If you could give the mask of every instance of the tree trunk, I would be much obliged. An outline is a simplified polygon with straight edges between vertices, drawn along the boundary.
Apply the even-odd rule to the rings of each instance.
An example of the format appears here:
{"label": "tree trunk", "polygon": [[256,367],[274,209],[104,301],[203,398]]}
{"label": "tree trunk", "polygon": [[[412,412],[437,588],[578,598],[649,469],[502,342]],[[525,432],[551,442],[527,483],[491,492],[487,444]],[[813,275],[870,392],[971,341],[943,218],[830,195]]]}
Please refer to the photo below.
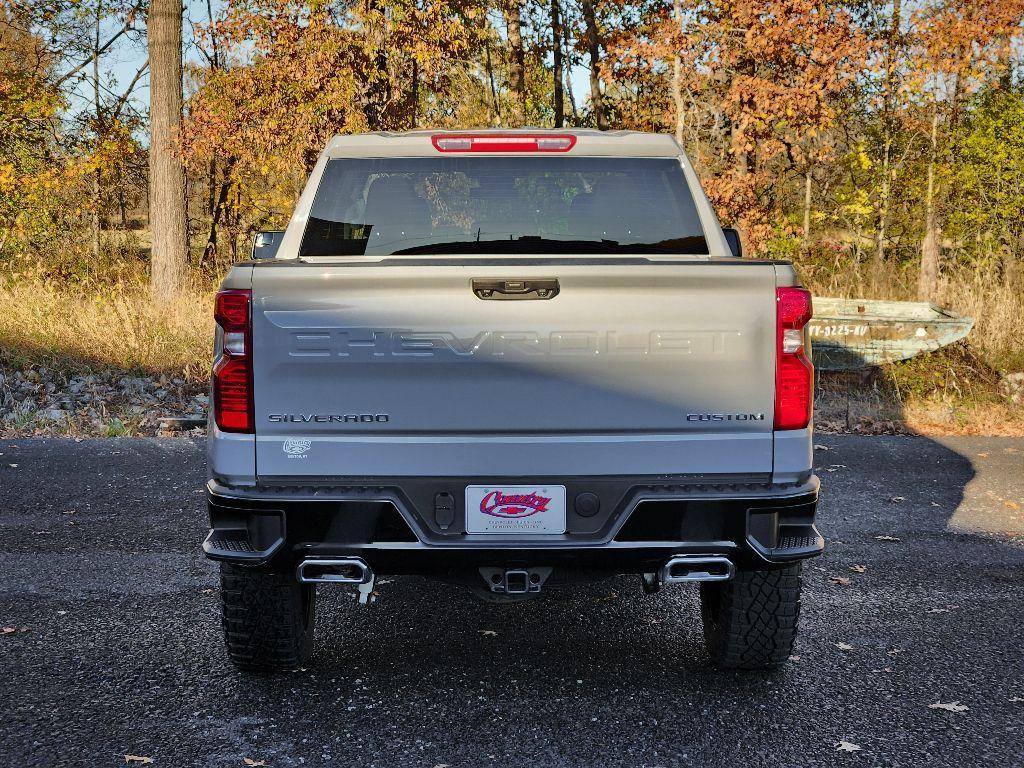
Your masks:
{"label": "tree trunk", "polygon": [[152,253],[151,294],[158,303],[166,303],[174,300],[184,287],[187,263],[187,246],[184,179],[184,171],[176,143],[180,125],[182,106],[182,0],[153,0],[150,9],[148,27],[148,39],[150,70],[150,223],[152,235]]}
{"label": "tree trunk", "polygon": [[490,42],[489,37],[485,39],[485,63],[493,105],[495,124],[501,127],[502,123],[502,118],[499,100],[497,90],[491,54]]}
{"label": "tree trunk", "polygon": [[810,239],[811,212],[812,202],[812,170],[809,165],[805,172],[804,206],[803,211],[803,247],[805,251],[809,247]]}
{"label": "tree trunk", "polygon": [[[97,151],[101,145],[103,129],[102,110],[100,92],[100,70],[99,66],[102,7],[102,0],[96,4],[95,15],[95,31],[93,53],[93,69],[95,137]],[[101,243],[101,171],[98,165],[93,173],[92,184],[93,208],[91,226],[92,235],[91,242],[93,262],[99,260]]]}
{"label": "tree trunk", "polygon": [[586,41],[590,62],[590,76],[591,106],[595,117],[596,125],[599,130],[607,130],[609,125],[604,112],[603,97],[600,88],[600,40],[595,11],[594,0],[581,0],[586,29]]}
{"label": "tree trunk", "polygon": [[918,283],[918,298],[924,301],[931,300],[937,291],[940,255],[940,234],[937,218],[935,200],[935,167],[937,159],[937,134],[939,109],[937,101],[933,107],[930,151],[927,172],[925,207],[925,232],[921,245],[921,258]]}
{"label": "tree trunk", "polygon": [[419,73],[418,60],[414,57],[412,61],[411,86],[411,129],[416,129],[418,126],[419,86]]}
{"label": "tree trunk", "polygon": [[887,226],[889,214],[891,186],[891,164],[892,140],[890,136],[886,136],[883,147],[882,170],[882,176],[877,208],[872,269],[870,280],[872,288],[876,289],[880,288],[886,257],[886,250]]}
{"label": "tree trunk", "polygon": [[367,32],[366,32],[370,50],[370,68],[363,107],[364,116],[368,129],[372,131],[390,129],[390,109],[392,98],[391,79],[388,67],[387,32],[387,17],[381,0],[367,0],[365,7]]}
{"label": "tree trunk", "polygon": [[[683,132],[685,123],[684,114],[684,104],[682,92],[682,64],[680,55],[677,50],[673,58],[672,85],[672,96],[675,108],[675,139],[681,146],[683,141]],[[682,18],[681,0],[673,0],[673,18],[681,32]]]}
{"label": "tree trunk", "polygon": [[[211,176],[211,190],[210,209],[211,223],[207,243],[204,250],[204,258],[208,258],[215,266],[217,262],[218,228],[220,221],[224,213],[231,188],[231,175],[235,159],[229,158],[225,163],[220,184],[216,186],[216,178]],[[211,165],[211,174],[215,171]]]}
{"label": "tree trunk", "polygon": [[562,128],[564,124],[563,64],[562,55],[562,28],[560,8],[560,0],[551,0],[552,49],[553,53],[553,94],[554,128]]}
{"label": "tree trunk", "polygon": [[562,37],[563,49],[566,54],[565,78],[566,92],[569,99],[571,113],[573,121],[573,125],[579,125],[579,119],[578,108],[572,82],[572,71],[574,64],[572,56],[572,49],[570,45],[568,26],[563,23],[563,39]]}
{"label": "tree trunk", "polygon": [[521,11],[520,0],[508,0],[505,4],[505,17],[507,28],[507,36],[510,52],[510,88],[512,92],[512,110],[511,121],[514,127],[522,127],[526,121],[525,57],[521,29]]}
{"label": "tree trunk", "polygon": [[872,289],[877,291],[881,286],[882,274],[885,265],[887,228],[890,206],[892,175],[892,148],[895,129],[893,118],[896,106],[898,56],[902,38],[900,27],[901,25],[902,0],[894,0],[891,23],[887,35],[887,46],[885,64],[885,85],[882,103],[883,148],[881,185],[877,208],[873,258],[870,279]]}

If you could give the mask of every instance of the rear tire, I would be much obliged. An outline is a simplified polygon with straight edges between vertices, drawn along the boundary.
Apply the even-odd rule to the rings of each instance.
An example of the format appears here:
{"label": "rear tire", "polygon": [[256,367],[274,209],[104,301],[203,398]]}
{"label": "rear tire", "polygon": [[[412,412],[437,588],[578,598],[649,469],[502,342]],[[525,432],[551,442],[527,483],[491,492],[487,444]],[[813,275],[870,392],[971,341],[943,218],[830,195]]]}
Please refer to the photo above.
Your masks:
{"label": "rear tire", "polygon": [[760,669],[777,667],[786,661],[791,654],[799,620],[802,564],[798,563],[780,570],[738,572],[731,581],[702,584],[700,590],[701,611],[706,649],[713,663],[719,667],[738,669]]}
{"label": "rear tire", "polygon": [[314,586],[299,583],[293,574],[259,570],[221,563],[222,624],[229,657],[237,669],[249,671],[291,671],[303,666],[312,654],[316,595]]}

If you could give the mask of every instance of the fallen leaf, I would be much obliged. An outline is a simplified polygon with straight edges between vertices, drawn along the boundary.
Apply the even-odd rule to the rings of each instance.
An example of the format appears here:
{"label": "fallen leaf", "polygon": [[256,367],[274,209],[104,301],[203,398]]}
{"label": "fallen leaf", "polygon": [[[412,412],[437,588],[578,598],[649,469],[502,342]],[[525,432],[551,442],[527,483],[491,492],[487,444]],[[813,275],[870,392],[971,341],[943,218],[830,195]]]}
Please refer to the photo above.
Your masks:
{"label": "fallen leaf", "polygon": [[888,535],[881,535],[875,536],[875,540],[883,541],[887,541],[900,542],[901,538]]}
{"label": "fallen leaf", "polygon": [[266,762],[262,760],[257,761],[247,757],[243,759],[244,765],[252,767],[266,766]]}
{"label": "fallen leaf", "polygon": [[815,450],[828,451],[832,449],[829,446],[821,444],[814,444],[813,448]]}
{"label": "fallen leaf", "polygon": [[0,631],[3,634],[9,634],[13,633],[17,631],[15,627],[10,627],[6,626],[1,628]]}
{"label": "fallen leaf", "polygon": [[990,454],[986,452],[981,452],[977,454],[977,456],[983,458],[987,458]]}
{"label": "fallen leaf", "polygon": [[829,581],[843,586],[847,586],[852,583],[850,579],[846,577],[842,576],[829,576]]}
{"label": "fallen leaf", "polygon": [[861,751],[861,747],[853,743],[842,740],[834,745],[836,751],[847,752],[854,752]]}
{"label": "fallen leaf", "polygon": [[854,646],[848,644],[846,643],[840,642],[836,643],[836,647],[840,650],[845,651],[850,651],[854,650]]}
{"label": "fallen leaf", "polygon": [[1014,510],[1020,510],[1020,505],[1016,502],[1009,500],[1004,501],[1004,506]]}
{"label": "fallen leaf", "polygon": [[850,570],[854,572],[862,574],[867,571],[867,565],[854,564],[856,565],[851,566]]}
{"label": "fallen leaf", "polygon": [[207,588],[202,590],[201,589],[201,593],[205,595],[212,594],[214,590],[211,588]]}
{"label": "fallen leaf", "polygon": [[12,468],[17,468],[19,465],[16,463],[10,463],[8,466]]}
{"label": "fallen leaf", "polygon": [[151,764],[155,761],[150,757],[133,755],[129,754],[124,755],[126,765],[132,763],[147,764]]}
{"label": "fallen leaf", "polygon": [[893,503],[898,503],[902,502],[906,500],[905,497],[899,496],[894,496],[896,497],[891,497],[890,500]]}
{"label": "fallen leaf", "polygon": [[478,632],[485,636],[496,636],[498,635],[497,631],[486,629],[482,630]]}
{"label": "fallen leaf", "polygon": [[796,662],[801,660],[801,656],[797,655],[791,655],[788,657],[789,661]]}
{"label": "fallen leaf", "polygon": [[928,708],[942,710],[957,713],[967,711],[969,707],[960,703],[959,701],[954,701],[949,703],[942,703],[938,702],[928,705]]}

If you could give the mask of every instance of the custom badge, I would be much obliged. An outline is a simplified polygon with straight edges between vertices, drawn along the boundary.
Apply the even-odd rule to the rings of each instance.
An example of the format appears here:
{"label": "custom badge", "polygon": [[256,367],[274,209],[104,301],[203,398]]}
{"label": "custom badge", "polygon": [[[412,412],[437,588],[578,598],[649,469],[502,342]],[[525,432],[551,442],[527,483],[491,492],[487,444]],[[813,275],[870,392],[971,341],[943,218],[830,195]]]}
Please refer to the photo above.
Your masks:
{"label": "custom badge", "polygon": [[532,492],[528,494],[506,494],[496,490],[484,496],[479,505],[480,511],[488,515],[501,518],[519,518],[528,517],[546,511],[551,502],[551,498]]}

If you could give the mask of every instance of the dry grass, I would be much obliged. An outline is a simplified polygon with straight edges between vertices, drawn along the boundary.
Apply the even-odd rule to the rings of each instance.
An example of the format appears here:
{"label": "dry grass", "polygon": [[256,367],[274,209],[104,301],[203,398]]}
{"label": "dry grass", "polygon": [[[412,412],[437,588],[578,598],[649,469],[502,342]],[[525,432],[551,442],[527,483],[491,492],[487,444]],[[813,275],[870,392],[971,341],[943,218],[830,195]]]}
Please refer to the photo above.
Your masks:
{"label": "dry grass", "polygon": [[994,367],[1005,372],[1024,370],[1024,277],[1012,282],[986,278],[980,275],[970,279],[955,279],[944,284],[938,300],[940,304],[976,321],[969,338],[973,348]]}
{"label": "dry grass", "polygon": [[144,285],[134,284],[89,291],[74,291],[45,284],[20,282],[0,287],[0,363],[19,368],[45,366],[75,370],[114,369],[141,373],[182,375],[190,381],[202,381],[208,376],[212,342],[212,294],[198,293],[184,296],[170,308],[158,308],[150,302]]}
{"label": "dry grass", "polygon": [[851,431],[870,434],[911,432],[932,435],[986,435],[1024,436],[1024,407],[1014,402],[1001,384],[1001,376],[971,346],[961,343],[911,360],[865,371],[820,373],[817,382],[815,412],[816,428],[825,431]]}
{"label": "dry grass", "polygon": [[[825,375],[819,380],[816,424],[824,430],[872,432],[916,431],[928,434],[1024,434],[1024,409],[1000,391],[1000,373],[1024,369],[1024,347],[1019,340],[1024,313],[1024,293],[1004,284],[977,280],[946,284],[943,302],[960,313],[974,317],[977,323],[968,343],[866,374]],[[0,284],[0,366],[10,369],[49,368],[70,373],[101,370],[185,377],[186,381],[202,385],[210,373],[212,329],[212,290],[196,291],[182,297],[172,308],[158,309],[149,300],[144,282],[135,279],[117,287],[69,288],[38,280]]]}

